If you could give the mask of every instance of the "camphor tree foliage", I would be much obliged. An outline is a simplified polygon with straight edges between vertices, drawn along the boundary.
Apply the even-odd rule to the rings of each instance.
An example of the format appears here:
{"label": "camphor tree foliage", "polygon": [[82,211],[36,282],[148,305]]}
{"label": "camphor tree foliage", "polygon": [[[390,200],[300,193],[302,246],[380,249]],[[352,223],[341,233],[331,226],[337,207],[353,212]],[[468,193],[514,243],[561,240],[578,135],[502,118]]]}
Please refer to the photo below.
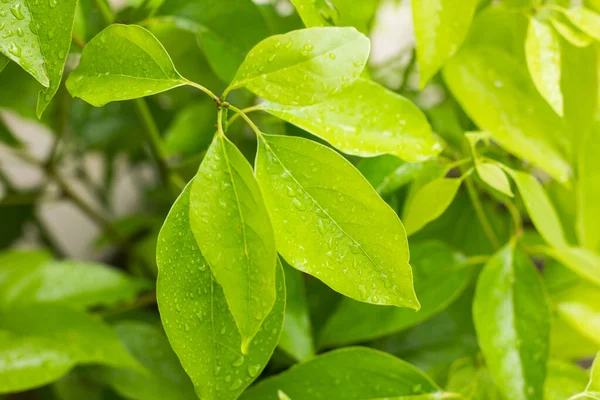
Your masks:
{"label": "camphor tree foliage", "polygon": [[[31,399],[242,400],[504,399],[511,400],[600,399],[600,361],[591,362],[600,348],[600,121],[598,111],[600,64],[600,1],[570,2],[566,0],[411,0],[416,47],[379,65],[370,61],[370,35],[377,10],[391,6],[374,0],[280,0],[256,4],[249,0],[131,0],[119,12],[103,0],[1,0],[0,7],[0,103],[4,117],[36,120],[52,131],[54,141],[48,158],[32,156],[17,123],[0,124],[2,148],[41,169],[47,177],[42,188],[24,191],[3,171],[0,222],[0,399],[22,392]],[[105,264],[67,259],[35,209],[50,196],[59,196],[80,209],[103,230],[95,248],[113,248]],[[145,190],[140,211],[119,219],[112,218],[116,158],[125,156],[133,165],[153,165],[157,182]],[[88,154],[100,154],[104,161],[103,182],[91,179],[82,159]],[[40,238],[40,249],[22,250],[11,247],[24,230]],[[70,187],[73,178],[88,186],[89,197]]]}

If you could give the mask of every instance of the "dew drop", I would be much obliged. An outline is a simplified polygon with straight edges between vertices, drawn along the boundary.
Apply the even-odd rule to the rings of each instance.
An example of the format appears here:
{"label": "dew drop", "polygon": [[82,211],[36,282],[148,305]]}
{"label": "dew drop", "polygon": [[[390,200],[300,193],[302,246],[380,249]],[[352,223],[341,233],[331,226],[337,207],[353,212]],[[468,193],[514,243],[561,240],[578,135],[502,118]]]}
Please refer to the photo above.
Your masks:
{"label": "dew drop", "polygon": [[21,3],[17,3],[9,8],[14,17],[18,19],[19,20],[23,20],[25,17],[22,11],[21,6],[22,8]]}
{"label": "dew drop", "polygon": [[337,59],[336,58],[336,54],[334,53],[329,53],[329,58],[333,60]]}
{"label": "dew drop", "polygon": [[300,211],[304,211],[306,208],[306,207],[298,198],[294,198],[292,201],[292,203],[295,207],[297,209]]}
{"label": "dew drop", "polygon": [[260,364],[253,364],[255,365],[250,365],[248,368],[248,372],[251,377],[254,378],[258,375],[259,372],[261,367]]}
{"label": "dew drop", "polygon": [[48,0],[48,3],[51,8],[56,8],[57,4],[58,4],[58,0]]}
{"label": "dew drop", "polygon": [[244,356],[240,356],[239,358],[235,360],[232,364],[233,367],[240,367],[245,362],[245,358]]}
{"label": "dew drop", "polygon": [[240,388],[243,384],[243,382],[238,378],[230,385],[229,389],[230,391],[234,391]]}

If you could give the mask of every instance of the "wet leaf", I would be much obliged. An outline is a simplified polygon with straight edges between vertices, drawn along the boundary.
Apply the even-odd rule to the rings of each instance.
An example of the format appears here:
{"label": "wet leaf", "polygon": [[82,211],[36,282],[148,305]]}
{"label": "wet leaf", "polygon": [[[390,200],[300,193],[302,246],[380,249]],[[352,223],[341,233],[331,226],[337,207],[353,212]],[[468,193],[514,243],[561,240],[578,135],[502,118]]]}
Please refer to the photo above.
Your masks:
{"label": "wet leaf", "polygon": [[[402,224],[391,208],[379,197],[371,186],[349,162],[329,148],[306,139],[280,136],[261,135],[256,165],[256,175],[265,198],[277,240],[278,251],[292,267],[316,277],[338,292],[359,301],[376,304],[393,305],[419,309],[412,284],[412,273],[408,260],[408,245]],[[331,171],[324,175],[323,170]]]}

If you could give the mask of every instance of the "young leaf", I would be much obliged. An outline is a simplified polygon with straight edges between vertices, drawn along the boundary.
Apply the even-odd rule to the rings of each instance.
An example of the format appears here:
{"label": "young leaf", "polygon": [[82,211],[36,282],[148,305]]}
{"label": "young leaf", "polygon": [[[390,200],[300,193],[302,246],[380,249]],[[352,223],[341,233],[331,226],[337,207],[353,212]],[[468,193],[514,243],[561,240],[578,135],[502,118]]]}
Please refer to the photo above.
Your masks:
{"label": "young leaf", "polygon": [[366,63],[370,49],[370,43],[368,38],[353,28],[311,28],[293,31],[285,34],[272,36],[257,44],[248,54],[227,91],[245,87],[257,95],[276,103],[292,105],[304,105],[317,103],[340,91],[358,78]]}
{"label": "young leaf", "polygon": [[563,12],[569,20],[576,26],[588,35],[597,40],[600,40],[600,15],[586,8],[582,7],[574,7]]}
{"label": "young leaf", "polygon": [[241,0],[215,1],[208,4],[203,0],[171,0],[163,2],[157,13],[158,18],[175,21],[178,26],[198,36],[200,44],[212,68],[221,80],[228,83],[234,78],[236,71],[241,64],[249,50],[261,40],[270,34],[264,18],[256,4],[249,0]]}
{"label": "young leaf", "polygon": [[518,188],[528,213],[540,235],[545,239],[547,243],[555,247],[559,248],[567,246],[567,242],[562,227],[561,223],[554,209],[541,184],[535,177],[530,174],[505,168],[505,170],[514,180]]}
{"label": "young leaf", "polygon": [[416,40],[416,51],[420,75],[419,79],[420,87],[424,88],[429,81],[435,74],[457,51],[466,37],[474,14],[478,4],[478,0],[412,0],[412,7],[414,31]]}
{"label": "young leaf", "polygon": [[582,31],[572,23],[565,15],[561,14],[556,14],[551,16],[550,21],[553,26],[560,35],[569,42],[575,46],[580,47],[587,47],[593,42],[593,38],[588,35]]}
{"label": "young leaf", "polygon": [[157,284],[157,298],[162,321],[171,345],[194,384],[200,397],[207,400],[235,400],[260,373],[270,358],[279,340],[284,318],[285,302],[285,284],[281,265],[277,271],[277,301],[250,344],[247,355],[242,355],[240,348],[241,338],[234,320],[230,312],[222,289],[214,279],[208,265],[199,249],[190,227],[189,219],[191,183],[189,184],[174,204],[159,234],[157,253],[159,272]]}
{"label": "young leaf", "polygon": [[[97,263],[67,260],[59,261],[33,263],[29,265],[23,265],[21,261],[9,262],[3,262],[0,258],[0,304],[6,305],[40,303],[49,303],[65,305],[71,308],[82,309],[93,306],[107,306],[122,302],[131,301],[138,293],[151,286],[148,282],[127,276],[119,271]],[[6,283],[2,282],[2,272],[9,274]]]}
{"label": "young leaf", "polygon": [[557,34],[551,26],[544,22],[540,22],[535,18],[530,18],[529,26],[525,45],[527,64],[534,83],[540,93],[552,107],[558,115],[563,116],[563,96],[561,90],[561,51],[560,40]]}
{"label": "young leaf", "polygon": [[371,186],[349,162],[331,149],[303,138],[282,136],[260,135],[256,166],[256,175],[263,192],[277,238],[277,250],[293,267],[316,277],[338,292],[360,301],[376,304],[401,306],[418,309],[419,305],[414,292],[406,236],[401,222],[391,208],[379,197]]}
{"label": "young leaf", "polygon": [[246,352],[248,345],[273,307],[276,296],[276,254],[273,230],[259,187],[254,177],[252,168],[241,152],[222,134],[218,134],[213,141],[193,181],[190,194],[190,225],[200,249],[217,281],[223,289],[227,302],[241,334],[242,342],[242,352]]}
{"label": "young leaf", "polygon": [[515,197],[511,189],[509,181],[505,173],[499,166],[494,163],[488,162],[484,162],[480,163],[478,162],[475,166],[477,173],[482,180],[488,185],[494,189],[510,197]]}
{"label": "young leaf", "polygon": [[180,400],[197,400],[193,386],[160,328],[145,323],[130,321],[125,321],[117,324],[114,328],[121,340],[129,351],[146,369],[145,373],[129,369],[102,367],[93,368],[87,373],[95,379],[110,386],[118,393],[127,398],[139,400],[161,400],[165,399]]}
{"label": "young leaf", "polygon": [[578,161],[578,178],[576,182],[577,210],[577,219],[576,226],[579,239],[582,245],[592,251],[600,252],[600,213],[597,212],[598,204],[600,204],[600,154],[598,150],[600,147],[600,130],[596,129],[592,133],[587,135],[587,139],[583,143],[580,149]]}
{"label": "young leaf", "polygon": [[115,24],[109,26],[92,39],[84,48],[79,66],[71,73],[66,83],[68,89],[72,96],[81,98],[85,101],[97,107],[102,106],[109,102],[133,99],[159,93],[186,84],[186,80],[177,72],[169,56],[158,40],[148,31],[140,26]]}
{"label": "young leaf", "polygon": [[438,218],[449,207],[457,192],[462,182],[462,178],[440,178],[432,181],[419,189],[409,203],[404,212],[404,221],[407,233],[409,235],[413,234],[421,229],[430,222]]}
{"label": "young leaf", "polygon": [[395,333],[414,325],[430,317],[443,309],[455,300],[465,288],[469,280],[470,273],[465,264],[465,257],[439,242],[424,242],[411,245],[411,254],[415,285],[415,290],[419,295],[421,310],[416,313],[412,310],[392,307],[383,307],[357,302],[350,299],[344,299],[330,318],[322,332],[320,339],[320,346],[325,347],[339,346],[351,343],[362,342]]}
{"label": "young leaf", "polygon": [[534,266],[524,255],[514,249],[511,242],[495,254],[485,266],[479,277],[473,305],[473,316],[479,342],[490,372],[506,397],[510,399],[519,400],[542,399],[549,345],[550,317],[544,291]]}
{"label": "young leaf", "polygon": [[547,377],[544,389],[544,400],[564,400],[584,390],[587,382],[587,376],[584,370],[577,366],[563,361],[551,360],[548,365]]}
{"label": "young leaf", "polygon": [[279,347],[299,361],[303,361],[312,357],[315,353],[310,319],[307,301],[303,274],[285,263],[283,263],[286,283],[286,295],[287,293],[284,327],[280,338]]}
{"label": "young leaf", "polygon": [[388,398],[407,396],[425,396],[429,394],[440,394],[441,389],[428,377],[419,370],[411,365],[386,353],[367,348],[356,347],[337,350],[322,355],[310,361],[298,365],[274,377],[264,380],[243,394],[240,400],[278,400],[278,389],[284,392],[292,399],[309,399],[314,398],[356,400],[363,399]]}
{"label": "young leaf", "polygon": [[421,161],[435,155],[441,151],[441,146],[433,137],[430,126],[422,112],[411,102],[399,95],[388,90],[374,82],[363,79],[359,79],[338,94],[328,98],[326,102],[303,106],[288,106],[267,102],[260,105],[262,109],[324,139],[343,152],[364,157],[368,157],[383,154],[393,154],[408,162]]}
{"label": "young leaf", "polygon": [[79,363],[95,363],[132,368],[139,368],[139,364],[127,352],[112,329],[101,320],[82,312],[55,305],[43,305],[18,306],[3,310],[0,314],[0,329],[8,331],[28,337],[43,338],[61,343],[66,346],[65,350],[71,357]]}
{"label": "young leaf", "polygon": [[503,52],[492,48],[478,47],[464,49],[449,62],[444,69],[445,80],[452,92],[468,114],[481,129],[490,132],[500,145],[516,155],[528,160],[542,168],[559,181],[565,182],[572,173],[565,154],[570,154],[570,147],[564,124],[537,91],[526,71],[515,59]]}
{"label": "young leaf", "polygon": [[69,371],[74,366],[75,361],[66,351],[68,345],[38,337],[22,337],[6,331],[0,330],[0,377],[0,394],[19,392],[45,385],[58,379]]}

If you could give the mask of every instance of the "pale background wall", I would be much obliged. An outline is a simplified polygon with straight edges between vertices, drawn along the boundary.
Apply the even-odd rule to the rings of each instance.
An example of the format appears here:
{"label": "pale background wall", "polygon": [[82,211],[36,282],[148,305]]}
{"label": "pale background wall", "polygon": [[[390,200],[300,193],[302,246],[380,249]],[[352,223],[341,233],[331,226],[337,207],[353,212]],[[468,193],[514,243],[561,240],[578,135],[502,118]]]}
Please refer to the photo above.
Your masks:
{"label": "pale background wall", "polygon": [[[53,236],[56,242],[68,256],[83,259],[90,259],[98,257],[90,245],[99,233],[97,226],[69,202],[57,200],[56,191],[51,185],[47,185],[46,193],[37,212],[39,217]],[[410,10],[410,1],[406,0],[401,1],[391,0],[384,2],[376,18],[375,26],[372,36],[372,53],[371,62],[375,64],[383,63],[405,52],[413,46],[412,24]],[[125,158],[118,160],[117,173],[118,177],[111,201],[114,217],[122,216],[135,211],[140,201],[139,194],[144,185],[149,184],[153,178],[153,170],[151,166],[132,168]],[[34,121],[24,120],[4,110],[0,115],[26,145],[30,153],[40,160],[46,159],[52,144],[52,137],[49,131]],[[0,163],[3,170],[16,187],[22,189],[36,188],[47,181],[43,171],[20,160],[0,145]],[[88,154],[85,159],[85,167],[91,175],[101,181],[100,173],[103,160],[98,154]],[[80,194],[91,200],[85,188],[74,177],[68,180]],[[17,244],[22,247],[36,246],[34,238],[26,232],[23,239]],[[69,165],[67,164],[64,175],[69,178]],[[118,0],[113,3],[118,7],[122,0]],[[0,198],[4,191],[0,183]],[[268,2],[271,0],[254,0],[258,2]],[[0,220],[0,230],[3,224]]]}

